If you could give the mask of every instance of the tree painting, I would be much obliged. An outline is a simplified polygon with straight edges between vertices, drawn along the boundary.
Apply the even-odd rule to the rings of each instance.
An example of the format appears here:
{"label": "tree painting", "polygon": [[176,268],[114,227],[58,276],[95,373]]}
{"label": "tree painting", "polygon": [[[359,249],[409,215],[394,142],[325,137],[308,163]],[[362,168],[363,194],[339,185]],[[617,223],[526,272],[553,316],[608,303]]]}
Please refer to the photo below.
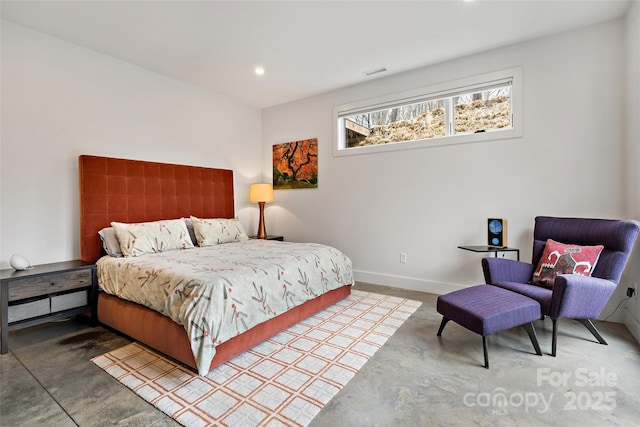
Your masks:
{"label": "tree painting", "polygon": [[318,169],[317,163],[318,147],[317,138],[309,139],[286,143],[273,145],[273,185],[274,189],[318,188],[318,181],[317,177]]}

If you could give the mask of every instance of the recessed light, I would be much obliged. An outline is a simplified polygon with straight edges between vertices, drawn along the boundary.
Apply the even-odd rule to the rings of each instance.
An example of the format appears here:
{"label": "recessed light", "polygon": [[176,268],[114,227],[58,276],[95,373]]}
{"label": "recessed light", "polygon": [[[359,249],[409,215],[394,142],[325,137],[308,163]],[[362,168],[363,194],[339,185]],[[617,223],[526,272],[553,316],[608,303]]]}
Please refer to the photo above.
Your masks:
{"label": "recessed light", "polygon": [[264,75],[265,71],[265,69],[263,67],[259,66],[255,68],[254,71],[256,75],[260,76]]}

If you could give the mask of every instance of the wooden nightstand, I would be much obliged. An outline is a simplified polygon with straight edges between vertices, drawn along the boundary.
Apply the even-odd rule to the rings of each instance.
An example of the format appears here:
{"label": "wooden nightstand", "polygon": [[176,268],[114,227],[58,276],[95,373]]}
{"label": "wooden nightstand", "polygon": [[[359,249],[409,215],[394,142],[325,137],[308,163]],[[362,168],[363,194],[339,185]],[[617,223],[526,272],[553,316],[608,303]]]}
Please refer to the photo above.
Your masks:
{"label": "wooden nightstand", "polygon": [[[266,239],[264,240],[269,240],[284,241],[284,237],[283,236],[271,235],[267,235]],[[250,236],[250,239],[258,239],[258,237],[256,236]]]}
{"label": "wooden nightstand", "polygon": [[0,271],[0,301],[1,331],[0,354],[8,353],[8,331],[24,328],[56,319],[78,314],[91,310],[93,320],[95,321],[95,299],[97,288],[96,268],[94,264],[89,263],[79,260],[39,265],[27,270],[19,271],[8,269]]}

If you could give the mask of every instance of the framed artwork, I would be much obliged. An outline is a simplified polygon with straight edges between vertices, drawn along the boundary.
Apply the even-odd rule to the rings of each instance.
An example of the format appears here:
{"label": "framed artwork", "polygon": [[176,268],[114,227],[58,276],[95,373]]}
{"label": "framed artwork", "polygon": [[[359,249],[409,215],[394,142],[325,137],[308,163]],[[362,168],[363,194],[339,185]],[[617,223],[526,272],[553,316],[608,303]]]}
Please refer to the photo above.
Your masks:
{"label": "framed artwork", "polygon": [[273,189],[281,189],[317,188],[318,184],[318,145],[317,138],[309,139],[273,145]]}

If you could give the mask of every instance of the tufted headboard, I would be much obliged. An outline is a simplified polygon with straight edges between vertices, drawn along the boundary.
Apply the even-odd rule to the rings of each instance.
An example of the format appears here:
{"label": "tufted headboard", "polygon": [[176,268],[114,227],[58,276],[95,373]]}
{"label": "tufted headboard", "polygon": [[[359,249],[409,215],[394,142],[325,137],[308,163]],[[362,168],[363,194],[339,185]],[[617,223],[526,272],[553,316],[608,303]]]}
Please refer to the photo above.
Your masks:
{"label": "tufted headboard", "polygon": [[79,158],[80,211],[80,239],[82,260],[93,263],[102,255],[102,243],[97,233],[100,229],[110,226],[111,221],[132,223],[195,216],[206,218],[234,218],[234,210],[233,172],[229,170],[93,156],[82,154]]}

